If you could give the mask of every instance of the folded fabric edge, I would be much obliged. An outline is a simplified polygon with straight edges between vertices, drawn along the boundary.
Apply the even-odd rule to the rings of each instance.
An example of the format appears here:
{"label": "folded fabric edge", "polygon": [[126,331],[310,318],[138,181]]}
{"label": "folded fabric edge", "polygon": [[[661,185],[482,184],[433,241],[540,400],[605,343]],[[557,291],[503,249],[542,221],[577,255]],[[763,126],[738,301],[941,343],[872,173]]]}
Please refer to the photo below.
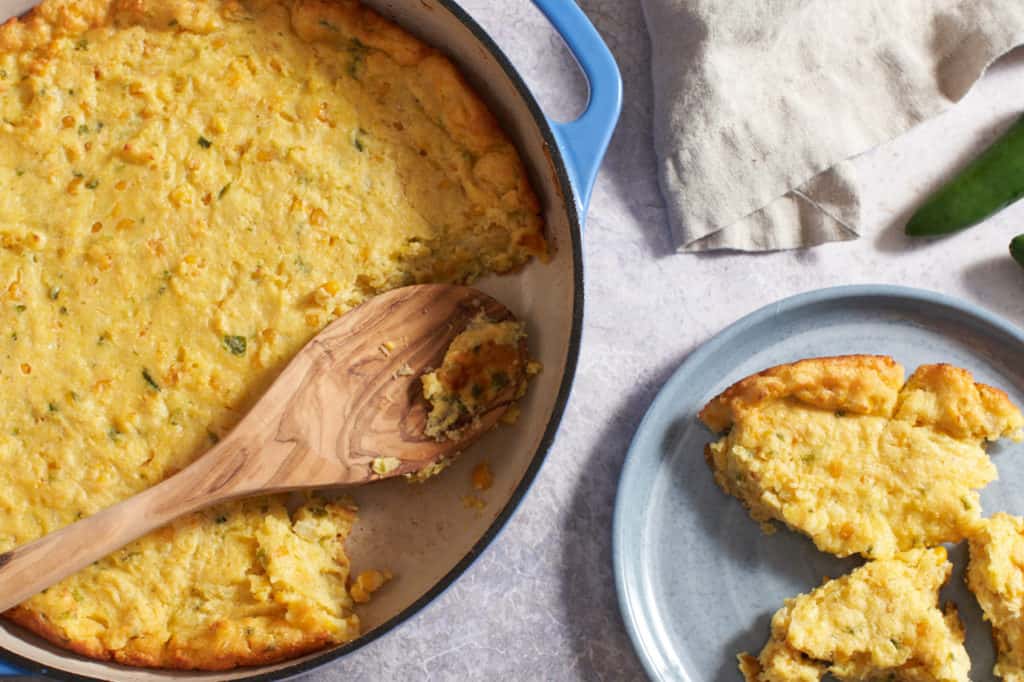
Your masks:
{"label": "folded fabric edge", "polygon": [[[855,227],[859,211],[859,203],[847,208],[846,213],[853,212],[854,218],[842,217],[801,190],[793,190],[730,225],[689,241],[681,243],[677,249],[678,253],[697,253],[715,250],[728,250],[746,252],[761,252],[787,250],[816,246],[827,243],[856,240],[860,236]],[[795,230],[780,230],[778,225],[795,225]]]}

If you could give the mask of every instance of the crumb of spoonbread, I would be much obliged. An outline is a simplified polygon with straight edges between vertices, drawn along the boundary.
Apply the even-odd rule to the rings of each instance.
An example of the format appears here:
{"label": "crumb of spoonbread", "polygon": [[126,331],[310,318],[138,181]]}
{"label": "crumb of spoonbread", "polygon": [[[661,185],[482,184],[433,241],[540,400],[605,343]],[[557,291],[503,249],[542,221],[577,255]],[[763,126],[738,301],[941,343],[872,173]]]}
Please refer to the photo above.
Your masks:
{"label": "crumb of spoonbread", "polygon": [[986,620],[990,622],[998,656],[993,673],[1009,682],[1024,682],[1024,519],[1003,513],[998,513],[983,522],[982,526],[969,540],[970,559],[966,576],[967,585],[979,602]]}
{"label": "crumb of spoonbread", "polygon": [[404,475],[407,481],[411,483],[422,483],[444,471],[452,462],[451,457],[442,457],[434,462],[415,471]]}
{"label": "crumb of spoonbread", "polygon": [[474,489],[480,491],[485,491],[491,488],[494,482],[494,476],[487,462],[481,462],[474,467],[471,473],[471,482]]}
{"label": "crumb of spoonbread", "polygon": [[464,508],[478,511],[482,511],[486,506],[486,502],[478,496],[474,494],[469,494],[461,497],[461,500]]}
{"label": "crumb of spoonbread", "polygon": [[481,315],[476,318],[452,341],[439,368],[422,376],[423,394],[430,406],[425,432],[429,436],[438,440],[458,439],[466,427],[472,425],[479,416],[499,405],[522,397],[527,389],[528,365],[537,364],[526,362],[524,353],[525,333],[523,324],[515,320],[492,321]]}
{"label": "crumb of spoonbread", "polygon": [[371,464],[371,468],[373,472],[381,476],[385,476],[396,470],[401,464],[401,460],[393,457],[376,457]]}
{"label": "crumb of spoonbread", "polygon": [[699,415],[704,424],[725,436],[708,446],[705,454],[720,488],[742,500],[756,521],[777,520],[809,536],[820,550],[842,557],[858,553],[869,558],[886,558],[904,550],[963,540],[981,521],[979,490],[998,476],[983,446],[1001,437],[1020,439],[1024,418],[1003,391],[975,382],[969,372],[945,364],[919,367],[905,384],[903,368],[890,358],[875,355],[811,359],[776,367],[744,379],[710,402]]}
{"label": "crumb of spoonbread", "polygon": [[352,600],[357,603],[364,604],[369,602],[373,593],[382,588],[384,584],[390,581],[393,577],[390,571],[381,571],[374,569],[361,572],[352,583],[349,590]]}
{"label": "crumb of spoonbread", "polygon": [[[510,272],[547,253],[539,207],[516,149],[449,59],[353,0],[43,0],[39,8],[0,27],[0,324],[5,362],[0,368],[0,552],[42,536],[139,492],[187,466],[234,426],[300,348],[331,321],[378,292],[420,282],[469,282],[484,274]],[[357,637],[358,627],[340,583],[347,566],[340,544],[351,518],[331,513],[315,520],[330,540],[306,541],[276,499],[211,511],[227,525],[193,517],[140,541],[132,560],[118,553],[16,609],[14,618],[63,647],[132,665],[217,669],[278,660]],[[286,573],[270,550],[281,547],[302,558],[294,570],[316,570],[308,582]],[[198,547],[224,570],[188,561]],[[265,570],[251,555],[266,542],[271,544]],[[176,612],[171,595],[185,595],[189,611]]]}
{"label": "crumb of spoonbread", "polygon": [[355,508],[313,500],[291,513],[275,498],[227,504],[183,518],[98,562],[8,612],[8,617],[81,654],[131,665],[224,669],[236,666],[239,660],[268,663],[312,651],[329,643],[350,640],[359,634],[359,626],[346,585],[349,570],[343,544],[355,517]]}
{"label": "crumb of spoonbread", "polygon": [[826,673],[841,681],[881,680],[947,682],[967,682],[970,663],[964,644],[964,633],[954,605],[948,605],[944,613],[938,606],[939,589],[948,579],[952,569],[944,548],[910,550],[889,559],[874,560],[835,580],[830,580],[811,592],[789,600],[772,618],[770,639],[757,658],[745,653],[738,656],[740,669],[747,682],[818,682]]}

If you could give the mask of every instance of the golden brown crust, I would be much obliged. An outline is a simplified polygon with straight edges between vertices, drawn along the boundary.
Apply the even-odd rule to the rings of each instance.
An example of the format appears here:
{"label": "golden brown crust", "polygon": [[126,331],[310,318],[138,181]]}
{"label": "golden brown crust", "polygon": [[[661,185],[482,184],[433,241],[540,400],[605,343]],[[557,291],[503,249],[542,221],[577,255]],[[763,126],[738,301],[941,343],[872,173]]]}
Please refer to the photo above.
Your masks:
{"label": "golden brown crust", "polygon": [[1003,392],[976,383],[969,371],[946,365],[923,365],[903,384],[903,369],[889,357],[850,356],[805,360],[772,368],[740,381],[709,403],[699,415],[706,425],[727,435],[706,447],[704,455],[720,488],[741,500],[756,521],[777,520],[812,537],[819,549],[841,556],[857,553],[878,559],[915,547],[958,541],[970,535],[980,518],[979,490],[997,477],[995,468],[982,447],[984,440],[1019,436],[1024,418]]}
{"label": "golden brown crust", "polygon": [[975,382],[969,371],[946,364],[935,364],[918,367],[901,391],[894,417],[920,425],[928,424],[956,438],[970,438],[994,440],[1003,437],[1020,437],[1020,431],[1024,424],[1024,417],[1003,390]]}
{"label": "golden brown crust", "polygon": [[0,27],[0,52],[11,52],[32,50],[45,45],[57,38],[78,35],[90,29],[104,25],[108,22],[108,17],[113,4],[108,0],[48,0],[36,6],[21,17],[11,18]]}
{"label": "golden brown crust", "polygon": [[88,658],[119,663],[127,666],[184,670],[203,670],[218,671],[247,666],[269,665],[300,656],[318,650],[333,642],[325,635],[292,644],[280,646],[272,650],[253,651],[242,659],[237,652],[218,654],[213,648],[198,657],[193,647],[175,649],[169,646],[161,649],[160,655],[148,655],[141,652],[122,649],[107,649],[90,642],[71,640],[63,635],[62,631],[41,614],[23,606],[19,606],[0,614],[5,618],[56,645]]}
{"label": "golden brown crust", "polygon": [[849,355],[806,359],[770,368],[740,380],[708,403],[699,414],[699,419],[715,432],[725,431],[734,421],[736,416],[748,407],[765,401],[789,397],[822,409],[839,410],[861,414],[883,415],[890,413],[903,382],[904,369],[890,357],[869,355]]}
{"label": "golden brown crust", "polygon": [[[441,124],[452,137],[477,157],[473,170],[476,180],[499,190],[506,208],[539,215],[541,205],[520,158],[486,104],[469,84],[456,66],[446,57],[357,0],[298,0],[291,8],[292,27],[299,37],[310,42],[325,42],[340,46],[358,45],[379,50],[401,66],[416,66],[423,76],[416,81],[415,94],[425,109],[441,111]],[[200,33],[208,32],[219,25],[220,18],[204,0],[188,0],[178,3],[153,3],[146,0],[45,0],[22,17],[10,19],[0,27],[0,52],[21,52],[42,48],[56,39],[77,36],[90,29],[116,24],[133,23],[166,31],[171,26]],[[546,260],[550,254],[541,230],[528,230],[516,235],[515,243],[537,257]],[[222,13],[230,14],[233,1],[223,2]],[[523,264],[513,264],[498,271],[512,271]]]}

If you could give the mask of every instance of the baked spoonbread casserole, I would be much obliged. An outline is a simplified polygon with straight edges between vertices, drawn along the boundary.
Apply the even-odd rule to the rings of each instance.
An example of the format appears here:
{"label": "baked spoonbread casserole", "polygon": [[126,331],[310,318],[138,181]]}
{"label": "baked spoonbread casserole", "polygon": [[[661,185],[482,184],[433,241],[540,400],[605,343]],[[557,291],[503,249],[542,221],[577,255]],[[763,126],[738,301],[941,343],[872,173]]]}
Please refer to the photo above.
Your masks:
{"label": "baked spoonbread casserole", "polygon": [[[189,464],[234,425],[298,349],[329,322],[378,292],[416,282],[471,282],[482,274],[510,272],[547,253],[539,207],[515,148],[449,60],[369,9],[349,0],[45,0],[35,11],[0,27],[0,350],[0,552],[33,540],[153,485]],[[53,642],[87,656],[141,666],[214,669],[276,661],[358,636],[343,543],[357,510],[312,496],[297,509],[278,498],[248,500],[194,514],[127,547],[5,614]]]}

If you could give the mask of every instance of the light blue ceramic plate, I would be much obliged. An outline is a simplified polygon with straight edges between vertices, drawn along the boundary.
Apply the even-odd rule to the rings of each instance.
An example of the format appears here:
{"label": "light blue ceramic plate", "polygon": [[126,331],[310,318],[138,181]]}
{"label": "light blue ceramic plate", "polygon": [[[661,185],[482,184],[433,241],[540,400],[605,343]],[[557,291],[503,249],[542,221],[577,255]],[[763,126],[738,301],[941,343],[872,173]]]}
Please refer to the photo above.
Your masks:
{"label": "light blue ceramic plate", "polygon": [[[738,379],[767,367],[807,357],[848,354],[886,354],[894,357],[910,371],[923,363],[946,362],[970,369],[980,381],[1003,388],[1018,405],[1024,405],[1024,330],[970,304],[927,291],[889,286],[859,286],[821,290],[781,301],[743,318],[690,355],[658,395],[638,429],[623,470],[616,502],[613,534],[615,571],[622,613],[635,646],[652,679],[703,682],[740,680],[734,657],[740,651],[758,652],[768,638],[770,617],[787,598],[816,587],[823,576],[838,576],[859,563],[856,559],[839,560],[816,551],[810,541],[785,529],[766,537],[736,500],[725,496],[714,483],[701,453],[713,435],[698,422],[695,414],[710,399]],[[973,680],[990,680],[993,654],[990,630],[962,581],[967,548],[962,545],[950,551],[957,568],[942,597],[957,602],[966,627]],[[998,510],[1024,514],[1024,446],[1001,443],[990,448],[1001,477],[981,495],[986,515]]]}

